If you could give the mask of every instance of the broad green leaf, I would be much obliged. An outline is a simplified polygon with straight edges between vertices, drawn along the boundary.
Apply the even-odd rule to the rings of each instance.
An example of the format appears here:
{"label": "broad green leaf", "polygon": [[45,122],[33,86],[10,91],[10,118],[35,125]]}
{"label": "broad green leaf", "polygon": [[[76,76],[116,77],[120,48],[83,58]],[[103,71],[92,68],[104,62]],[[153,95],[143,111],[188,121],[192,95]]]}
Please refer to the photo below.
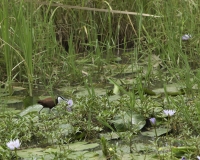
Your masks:
{"label": "broad green leaf", "polygon": [[137,130],[139,130],[143,128],[146,123],[146,122],[143,116],[140,115],[135,113],[132,113],[132,116],[131,113],[121,112],[123,113],[119,113],[121,114],[115,116],[113,120],[109,121],[114,124],[114,125],[118,132],[119,131],[124,131],[131,127],[133,127]]}
{"label": "broad green leaf", "polygon": [[32,106],[31,106],[26,109],[19,114],[20,116],[24,116],[29,113],[34,112],[38,112],[44,107],[41,105],[37,104]]}

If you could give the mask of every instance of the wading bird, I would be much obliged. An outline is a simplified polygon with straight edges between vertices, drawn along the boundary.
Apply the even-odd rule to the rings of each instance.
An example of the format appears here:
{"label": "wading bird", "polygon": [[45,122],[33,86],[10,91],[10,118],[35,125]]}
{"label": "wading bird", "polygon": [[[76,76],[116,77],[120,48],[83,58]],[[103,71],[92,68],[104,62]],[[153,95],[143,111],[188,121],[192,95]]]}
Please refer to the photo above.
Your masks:
{"label": "wading bird", "polygon": [[62,102],[62,101],[66,101],[64,102],[68,103],[68,100],[61,96],[59,96],[55,99],[54,99],[50,97],[42,100],[38,100],[38,104],[42,105],[44,107],[39,111],[39,115],[41,111],[43,108],[49,108],[50,110],[58,104]]}

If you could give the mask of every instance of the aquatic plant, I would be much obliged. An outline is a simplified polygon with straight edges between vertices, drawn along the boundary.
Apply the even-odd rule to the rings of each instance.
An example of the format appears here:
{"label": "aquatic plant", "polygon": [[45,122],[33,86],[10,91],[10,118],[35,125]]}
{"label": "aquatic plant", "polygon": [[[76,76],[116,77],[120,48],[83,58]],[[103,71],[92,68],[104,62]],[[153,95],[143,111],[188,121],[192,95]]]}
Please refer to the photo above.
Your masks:
{"label": "aquatic plant", "polygon": [[173,116],[174,115],[176,111],[174,110],[163,110],[164,114],[168,116]]}
{"label": "aquatic plant", "polygon": [[12,140],[7,143],[7,147],[11,150],[14,150],[19,148],[21,144],[19,140],[20,139],[15,139],[17,140]]}
{"label": "aquatic plant", "polygon": [[156,118],[151,118],[149,119],[152,125],[155,125],[156,123]]}

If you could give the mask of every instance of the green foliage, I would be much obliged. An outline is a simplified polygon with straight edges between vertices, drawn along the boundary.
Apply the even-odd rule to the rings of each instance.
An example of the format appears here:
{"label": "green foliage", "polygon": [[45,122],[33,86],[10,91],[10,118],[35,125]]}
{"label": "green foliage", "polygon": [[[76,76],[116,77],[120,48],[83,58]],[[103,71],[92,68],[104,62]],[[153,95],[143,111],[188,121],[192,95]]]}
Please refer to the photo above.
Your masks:
{"label": "green foliage", "polygon": [[[0,113],[2,122],[0,126],[0,141],[3,145],[0,149],[0,159],[9,159],[16,158],[14,154],[10,154],[6,148],[6,143],[11,139],[20,138],[24,147],[34,145],[36,141],[39,145],[55,144],[61,146],[75,140],[97,138],[97,132],[108,130],[114,132],[116,128],[109,122],[122,113],[130,112],[130,119],[134,118],[134,113],[139,114],[146,118],[156,117],[158,126],[163,123],[172,132],[172,136],[177,135],[181,138],[191,139],[189,144],[182,145],[195,146],[188,157],[188,159],[200,154],[198,140],[191,136],[198,135],[199,127],[199,116],[200,112],[199,105],[199,57],[199,26],[198,28],[200,6],[197,1],[184,0],[170,0],[166,1],[156,0],[137,0],[133,1],[111,0],[104,1],[94,0],[59,1],[53,0],[47,2],[27,1],[12,1],[1,0],[0,5],[2,9],[0,13],[0,63],[1,76],[0,81],[8,89],[10,94],[13,94],[14,81],[20,81],[28,90],[28,95],[33,96],[35,88],[43,88],[48,95],[53,95],[54,89],[60,86],[76,86],[84,84],[90,96],[83,96],[77,99],[76,106],[72,113],[64,112],[62,107],[55,110],[55,114],[43,114],[39,116],[34,113],[27,114],[21,117],[10,113]],[[103,86],[109,83],[114,84],[113,92],[119,96],[126,95],[117,100],[109,101],[110,92],[103,96],[97,96],[95,92],[96,81]],[[139,133],[130,122],[125,135],[122,139],[128,141],[131,153],[135,148],[133,140],[134,135]],[[106,157],[118,159],[116,147],[109,148],[109,142],[102,138],[103,153]],[[173,120],[163,117],[162,110],[166,108],[177,110]],[[176,150],[171,149],[169,157],[172,158],[172,153],[179,157],[189,148],[185,147],[183,153],[181,147]],[[67,157],[70,151],[60,153],[54,152],[55,158]],[[157,135],[154,144],[160,159],[166,157],[159,152]],[[191,34],[192,38],[187,41],[180,39],[185,34]],[[178,83],[180,88],[168,85]],[[167,143],[171,143],[167,130]],[[133,11],[139,14],[132,15]],[[145,129],[149,129],[148,123]]]}
{"label": "green foliage", "polygon": [[12,76],[11,72],[13,64],[13,54],[10,47],[11,43],[11,41],[9,37],[9,20],[10,20],[8,16],[8,4],[6,0],[3,0],[2,2],[3,10],[1,12],[0,20],[2,23],[2,28],[0,33],[2,36],[2,44],[4,44],[3,53],[4,51],[4,57],[6,64],[7,81],[7,85],[9,88],[9,92],[11,95],[12,91],[11,83],[12,81]]}
{"label": "green foliage", "polygon": [[[4,17],[1,17],[2,25],[1,34],[5,60],[7,68],[7,74],[9,85],[12,85],[11,80],[18,80],[28,82],[29,94],[32,95],[33,82],[41,82],[46,86],[50,86],[50,91],[57,84],[67,83],[72,84],[83,80],[81,70],[85,63],[78,63],[77,59],[84,59],[93,63],[95,67],[91,68],[92,72],[97,67],[98,72],[102,72],[102,65],[111,61],[117,55],[130,48],[134,48],[134,53],[132,56],[137,60],[150,54],[157,54],[165,64],[164,65],[169,70],[174,67],[177,68],[190,65],[188,61],[198,59],[198,39],[194,37],[191,42],[182,42],[180,37],[184,34],[189,33],[193,35],[197,35],[199,29],[195,27],[195,18],[199,12],[197,4],[189,1],[178,1],[174,2],[173,0],[165,2],[157,1],[141,1],[127,2],[118,0],[116,1],[99,1],[92,0],[88,1],[61,1],[62,5],[53,3],[57,1],[51,1],[42,5],[36,2],[31,2],[15,1],[12,5],[2,2],[2,5],[6,5],[2,12]],[[135,16],[117,13],[113,13],[112,10],[121,11],[125,10],[138,12],[138,14],[147,14],[161,16],[156,18],[141,15]],[[70,9],[67,5],[87,7],[102,9],[108,9],[109,12],[95,10],[91,11],[87,8],[78,8]],[[148,68],[149,76],[152,71],[151,64]],[[10,10],[9,15],[5,14]],[[184,58],[186,53],[188,58]]]}

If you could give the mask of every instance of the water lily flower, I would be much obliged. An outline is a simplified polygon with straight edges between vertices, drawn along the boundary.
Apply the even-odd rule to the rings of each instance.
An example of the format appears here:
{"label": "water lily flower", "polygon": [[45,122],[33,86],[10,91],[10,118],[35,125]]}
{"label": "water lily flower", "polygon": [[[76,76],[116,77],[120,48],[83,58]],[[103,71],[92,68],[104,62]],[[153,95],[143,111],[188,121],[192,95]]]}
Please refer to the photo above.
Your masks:
{"label": "water lily flower", "polygon": [[67,111],[71,112],[72,111],[73,101],[71,98],[69,101],[68,99],[67,105],[68,103],[67,110]]}
{"label": "water lily flower", "polygon": [[11,140],[11,141],[7,143],[7,147],[11,150],[14,150],[20,147],[21,143],[20,144],[19,139],[15,139],[17,140]]}
{"label": "water lily flower", "polygon": [[163,111],[165,115],[169,116],[173,116],[174,115],[176,111],[174,110],[165,110]]}
{"label": "water lily flower", "polygon": [[156,121],[156,118],[151,118],[149,119],[152,125],[155,125]]}
{"label": "water lily flower", "polygon": [[182,160],[186,160],[186,158],[184,156],[180,159]]}
{"label": "water lily flower", "polygon": [[67,101],[69,107],[71,107],[73,104],[73,100],[71,98],[69,101],[68,99],[68,103]]}
{"label": "water lily flower", "polygon": [[190,34],[186,34],[182,36],[182,40],[185,41],[189,40],[192,36]]}

